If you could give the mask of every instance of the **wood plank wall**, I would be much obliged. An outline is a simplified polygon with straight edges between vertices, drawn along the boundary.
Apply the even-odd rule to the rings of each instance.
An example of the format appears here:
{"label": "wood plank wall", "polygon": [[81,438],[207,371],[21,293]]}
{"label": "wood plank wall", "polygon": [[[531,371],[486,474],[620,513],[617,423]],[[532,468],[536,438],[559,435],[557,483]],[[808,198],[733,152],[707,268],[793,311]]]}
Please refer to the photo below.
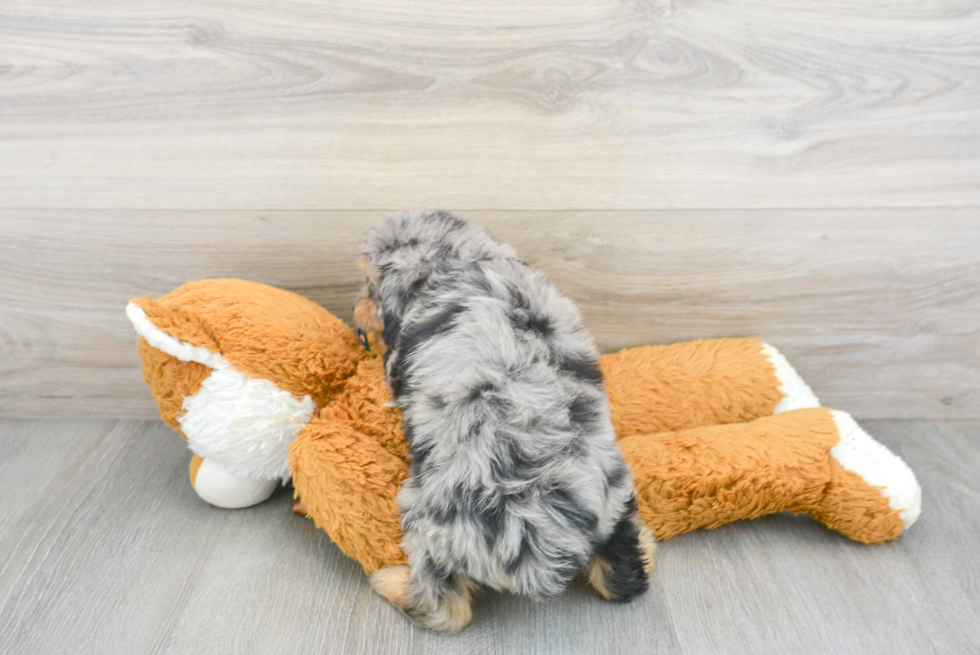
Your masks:
{"label": "wood plank wall", "polygon": [[[826,403],[864,417],[901,416],[959,417],[980,415],[980,234],[972,210],[950,209],[937,218],[927,210],[756,211],[463,212],[509,242],[581,305],[591,327],[604,350],[646,343],[747,335],[762,336],[784,351]],[[220,276],[248,278],[288,288],[312,298],[347,320],[359,282],[355,264],[358,237],[383,212],[247,212],[8,210],[3,223],[7,238],[0,248],[0,326],[4,355],[0,361],[0,416],[154,416],[155,409],[140,376],[132,329],[122,312],[128,298],[146,294],[160,296],[186,280]]]}
{"label": "wood plank wall", "polygon": [[434,0],[145,1],[6,0],[0,12],[0,417],[153,417],[156,411],[140,377],[132,333],[121,311],[130,296],[164,293],[186,280],[218,276],[245,277],[297,290],[345,318],[357,283],[353,263],[358,234],[388,211],[425,206],[454,210],[510,242],[580,303],[603,349],[704,337],[759,335],[780,346],[826,403],[865,417],[980,417],[980,0],[825,1],[821,0],[575,0],[446,2]]}

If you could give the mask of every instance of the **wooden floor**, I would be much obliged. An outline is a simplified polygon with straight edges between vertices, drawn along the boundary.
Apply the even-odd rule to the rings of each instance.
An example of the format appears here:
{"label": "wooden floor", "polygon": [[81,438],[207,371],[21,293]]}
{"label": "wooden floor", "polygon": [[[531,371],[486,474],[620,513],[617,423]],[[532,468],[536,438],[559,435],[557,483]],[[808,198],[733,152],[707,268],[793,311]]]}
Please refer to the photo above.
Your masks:
{"label": "wooden floor", "polygon": [[800,653],[871,654],[973,653],[980,649],[980,560],[975,556],[980,535],[980,421],[871,421],[865,427],[910,463],[925,490],[922,519],[901,540],[873,548],[849,542],[805,517],[782,515],[678,537],[662,544],[650,594],[627,607],[608,604],[580,585],[556,600],[538,603],[492,593],[477,603],[473,625],[454,639],[415,629],[370,591],[361,570],[308,521],[290,514],[291,495],[284,489],[263,505],[244,510],[218,510],[199,501],[187,482],[188,453],[183,443],[159,421],[0,421],[0,633],[0,653],[479,653],[630,654]]}

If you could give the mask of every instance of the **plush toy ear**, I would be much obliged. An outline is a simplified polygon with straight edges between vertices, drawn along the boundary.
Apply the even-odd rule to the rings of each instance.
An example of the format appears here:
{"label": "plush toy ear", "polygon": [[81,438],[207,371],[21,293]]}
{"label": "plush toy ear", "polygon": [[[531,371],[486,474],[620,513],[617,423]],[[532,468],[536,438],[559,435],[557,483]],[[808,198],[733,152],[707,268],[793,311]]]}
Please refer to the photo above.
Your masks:
{"label": "plush toy ear", "polygon": [[214,337],[208,334],[200,322],[193,320],[183,312],[170,310],[151,297],[143,297],[131,300],[126,310],[127,315],[139,335],[155,348],[182,361],[199,363],[212,368],[221,368],[226,365],[218,350],[218,345]]}
{"label": "plush toy ear", "polygon": [[213,279],[187,283],[157,300],[143,298],[132,301],[126,311],[137,330],[151,345],[183,361],[195,361],[217,369],[230,365],[250,378],[269,380],[298,398],[310,395],[318,406],[328,403],[342,388],[360,360],[370,355],[347,325],[317,304],[294,293],[259,283],[232,279]]}
{"label": "plush toy ear", "polygon": [[198,393],[203,383],[213,372],[211,368],[198,362],[182,361],[154,347],[145,339],[141,337],[138,348],[141,360],[143,376],[156,402],[162,420],[173,429],[187,442],[188,438],[181,428],[179,418],[183,411],[183,404],[186,398],[191,397]]}
{"label": "plush toy ear", "polygon": [[149,296],[131,300],[126,312],[140,338],[139,347],[143,376],[157,404],[162,420],[181,435],[186,441],[188,437],[181,429],[179,417],[183,410],[184,399],[196,395],[203,382],[212,374],[213,366],[220,358],[208,349],[192,345],[189,341],[207,343],[207,335],[202,333],[194,324],[180,318]]}

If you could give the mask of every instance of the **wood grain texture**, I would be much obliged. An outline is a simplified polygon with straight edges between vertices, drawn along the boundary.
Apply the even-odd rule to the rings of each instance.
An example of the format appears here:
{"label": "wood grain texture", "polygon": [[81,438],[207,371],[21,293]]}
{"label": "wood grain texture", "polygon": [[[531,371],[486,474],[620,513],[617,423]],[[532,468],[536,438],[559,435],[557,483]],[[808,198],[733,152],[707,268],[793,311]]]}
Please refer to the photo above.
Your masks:
{"label": "wood grain texture", "polygon": [[[825,404],[864,417],[979,417],[980,401],[980,213],[960,208],[936,216],[933,210],[762,211],[608,212],[467,212],[462,214],[508,242],[580,305],[601,347],[607,351],[635,345],[732,336],[758,336],[774,344],[787,355]],[[128,298],[147,294],[159,297],[188,280],[212,277],[242,277],[296,290],[348,321],[359,280],[355,264],[359,235],[384,214],[377,212],[167,212],[10,210],[0,213],[0,417],[157,417],[157,412],[140,374],[134,334],[122,311]]]}
{"label": "wood grain texture", "polygon": [[734,655],[776,653],[904,654],[973,652],[980,641],[980,564],[974,554],[979,537],[980,487],[975,473],[980,465],[980,422],[876,421],[865,426],[911,465],[924,488],[924,511],[918,523],[898,541],[871,547],[850,542],[807,518],[781,515],[682,536],[662,544],[650,593],[628,606],[605,603],[580,584],[560,598],[541,603],[490,593],[476,603],[474,623],[457,638],[417,630],[370,591],[358,566],[342,555],[321,531],[290,513],[291,495],[284,489],[264,504],[245,510],[220,510],[200,502],[187,482],[187,448],[163,423],[131,421],[5,421],[0,423],[0,610],[0,652],[13,655],[41,653],[412,653],[561,654],[606,652],[624,655],[730,653]]}
{"label": "wood grain texture", "polygon": [[584,209],[870,207],[947,207],[980,205],[980,4],[975,0],[860,0],[831,3],[820,0],[576,0],[444,2],[433,0],[278,0],[260,3],[239,0],[148,2],[53,0],[4,0],[0,28],[0,207],[167,209],[391,209],[423,205],[467,209]]}

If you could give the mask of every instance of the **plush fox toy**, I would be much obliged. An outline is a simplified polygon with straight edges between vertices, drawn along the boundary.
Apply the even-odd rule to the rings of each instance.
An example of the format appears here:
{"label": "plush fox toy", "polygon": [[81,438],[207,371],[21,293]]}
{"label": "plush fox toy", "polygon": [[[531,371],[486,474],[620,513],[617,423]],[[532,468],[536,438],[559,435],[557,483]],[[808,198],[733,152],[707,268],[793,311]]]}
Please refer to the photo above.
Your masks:
{"label": "plush fox toy", "polygon": [[[395,495],[408,474],[408,457],[399,410],[392,406],[382,363],[383,345],[366,336],[363,341],[331,313],[296,294],[250,281],[220,279],[188,283],[158,300],[146,297],[132,300],[126,311],[138,334],[144,374],[164,421],[184,437],[191,449],[190,482],[202,500],[223,508],[248,507],[268,498],[277,485],[292,479],[298,506],[368,573],[405,562]],[[603,356],[601,363],[619,442],[634,473],[640,514],[659,539],[788,510],[809,515],[847,537],[867,544],[897,538],[920,514],[920,488],[910,467],[869,435],[846,413],[819,407],[818,399],[776,349],[755,339],[724,339],[663,346],[642,346]]]}

